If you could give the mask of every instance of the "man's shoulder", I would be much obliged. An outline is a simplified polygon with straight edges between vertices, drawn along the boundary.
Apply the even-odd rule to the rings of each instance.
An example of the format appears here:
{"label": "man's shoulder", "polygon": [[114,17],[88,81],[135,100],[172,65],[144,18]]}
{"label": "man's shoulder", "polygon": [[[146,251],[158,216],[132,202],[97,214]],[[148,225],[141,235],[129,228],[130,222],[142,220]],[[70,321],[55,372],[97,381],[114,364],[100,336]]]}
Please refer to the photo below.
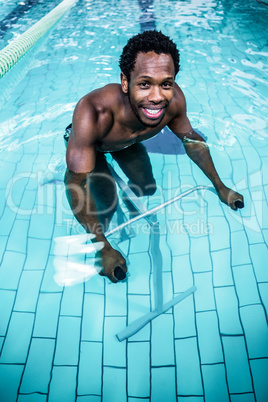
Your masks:
{"label": "man's shoulder", "polygon": [[122,92],[120,84],[108,84],[103,87],[94,90],[89,93],[79,100],[78,106],[85,107],[93,109],[97,112],[101,112],[108,109],[113,109],[115,104],[119,102],[122,97]]}
{"label": "man's shoulder", "polygon": [[73,130],[76,137],[81,136],[86,138],[90,135],[94,140],[98,137],[108,132],[112,126],[121,104],[122,100],[122,92],[120,84],[109,84],[101,88],[92,91],[80,99],[75,108],[73,118]]}

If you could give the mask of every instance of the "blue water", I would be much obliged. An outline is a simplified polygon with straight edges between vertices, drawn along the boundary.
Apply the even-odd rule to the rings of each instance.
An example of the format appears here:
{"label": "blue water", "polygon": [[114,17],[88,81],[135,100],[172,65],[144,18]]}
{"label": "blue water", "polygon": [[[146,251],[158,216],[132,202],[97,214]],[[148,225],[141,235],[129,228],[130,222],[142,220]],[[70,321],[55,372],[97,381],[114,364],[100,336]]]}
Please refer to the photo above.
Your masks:
{"label": "blue water", "polygon": [[[0,402],[72,401],[85,402],[165,401],[210,402],[266,402],[268,398],[268,329],[267,325],[268,291],[267,251],[268,231],[267,198],[268,194],[267,103],[267,6],[256,1],[160,1],[140,2],[80,0],[16,66],[1,79],[0,111],[0,157],[1,163],[0,196]],[[224,182],[245,195],[245,209],[235,212],[223,205],[212,192],[195,193],[157,213],[161,231],[159,248],[163,259],[162,274],[164,304],[194,285],[198,289],[190,296],[153,320],[129,339],[119,342],[116,335],[135,320],[154,309],[154,270],[156,261],[147,223],[142,220],[133,225],[128,237],[113,236],[112,241],[127,257],[130,276],[127,282],[113,285],[98,275],[69,287],[59,286],[55,280],[55,259],[54,238],[83,232],[75,220],[65,197],[63,181],[65,148],[62,138],[65,126],[70,123],[75,104],[85,93],[110,82],[119,82],[118,58],[128,38],[146,28],[155,27],[173,38],[181,52],[181,69],[176,80],[185,93],[191,123],[206,136],[217,169]],[[148,146],[158,189],[154,196],[142,200],[144,208],[151,208],[197,185],[210,185],[209,181],[176,144],[159,151],[162,136],[171,139],[171,134],[165,131]],[[28,28],[30,15],[42,17],[56,2],[41,2],[30,9],[26,19],[21,15],[18,29]],[[15,2],[7,1],[1,18],[12,11]],[[3,40],[8,43],[16,26],[7,30]],[[128,212],[121,203],[121,210],[128,220]],[[125,179],[114,162],[114,169]],[[117,225],[119,217],[115,215],[113,225]],[[85,262],[85,256],[80,256],[80,263]],[[93,258],[86,256],[88,265]]]}

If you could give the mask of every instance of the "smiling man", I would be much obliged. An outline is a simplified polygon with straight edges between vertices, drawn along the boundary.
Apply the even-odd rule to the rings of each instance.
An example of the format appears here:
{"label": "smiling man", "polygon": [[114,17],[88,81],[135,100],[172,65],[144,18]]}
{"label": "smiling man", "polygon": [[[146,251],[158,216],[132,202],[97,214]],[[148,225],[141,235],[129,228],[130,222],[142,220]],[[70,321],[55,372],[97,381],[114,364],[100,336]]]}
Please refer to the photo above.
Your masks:
{"label": "smiling man", "polygon": [[74,112],[72,124],[68,131],[69,136],[66,156],[67,166],[65,181],[68,199],[75,216],[87,232],[95,234],[97,241],[104,241],[104,247],[100,253],[102,273],[113,282],[118,281],[114,273],[116,267],[120,267],[123,272],[127,271],[126,262],[120,253],[113,249],[105,237],[104,233],[116,208],[117,202],[116,187],[105,158],[105,153],[110,153],[129,179],[129,185],[138,196],[151,195],[155,192],[156,186],[149,157],[141,142],[156,135],[167,125],[178,138],[182,140],[187,154],[202,170],[211,181],[219,196],[220,200],[232,208],[243,207],[243,197],[225,186],[217,174],[207,146],[203,138],[193,130],[186,114],[186,102],[182,91],[174,81],[179,69],[179,54],[174,42],[160,32],[154,31],[146,31],[131,38],[124,48],[120,59],[121,77],[121,84],[109,84],[86,95],[78,103]]}

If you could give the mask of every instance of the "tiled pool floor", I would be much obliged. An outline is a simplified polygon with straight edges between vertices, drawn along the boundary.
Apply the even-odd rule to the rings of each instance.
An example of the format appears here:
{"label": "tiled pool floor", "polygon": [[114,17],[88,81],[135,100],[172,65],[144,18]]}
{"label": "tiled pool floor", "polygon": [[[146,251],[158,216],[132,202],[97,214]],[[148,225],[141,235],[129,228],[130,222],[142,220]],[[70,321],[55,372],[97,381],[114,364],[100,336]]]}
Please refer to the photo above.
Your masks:
{"label": "tiled pool floor", "polygon": [[[266,402],[268,398],[268,328],[267,324],[268,304],[268,207],[267,139],[265,132],[265,72],[258,63],[264,63],[264,40],[262,19],[252,31],[246,33],[241,21],[227,20],[235,11],[208,3],[167,1],[164,9],[161,2],[155,1],[155,14],[158,19],[157,27],[181,42],[183,67],[178,79],[185,92],[191,121],[207,135],[216,167],[225,183],[243,193],[245,200],[245,209],[236,212],[221,204],[215,194],[208,191],[192,195],[158,213],[161,230],[160,249],[163,261],[162,277],[165,303],[195,284],[196,292],[153,321],[127,340],[119,342],[115,334],[154,308],[153,261],[148,225],[144,220],[132,226],[135,236],[121,240],[114,237],[114,242],[127,257],[130,275],[127,282],[114,285],[97,275],[86,282],[63,288],[54,281],[54,238],[79,233],[79,229],[68,206],[62,181],[64,169],[64,146],[62,135],[78,99],[85,93],[100,85],[114,80],[120,71],[114,65],[127,38],[139,31],[139,24],[132,16],[140,13],[138,2],[92,2],[80,0],[68,16],[59,23],[50,36],[3,78],[2,104],[0,127],[1,141],[0,218],[0,402],[136,402],[141,401],[164,402],[226,402]],[[175,154],[150,153],[158,189],[155,195],[142,201],[146,208],[151,208],[194,186],[210,184],[200,170],[183,153]],[[171,25],[166,21],[169,10],[184,11],[187,3],[192,12],[177,24],[173,15]],[[213,33],[200,19],[207,15],[206,24],[219,25],[219,32]],[[101,33],[112,19],[111,40]],[[106,11],[99,21],[98,16],[103,6]],[[110,17],[116,6],[119,10],[117,16]],[[93,46],[95,52],[86,55],[89,46]],[[88,6],[90,11],[85,19],[82,15]],[[232,26],[241,28],[233,35]]]}
{"label": "tiled pool floor", "polygon": [[[266,373],[268,368],[267,295],[268,291],[267,254],[267,245],[261,232],[247,227],[247,216],[244,225],[242,214],[238,211],[239,220],[224,206],[220,205],[215,195],[207,193],[202,208],[196,200],[182,202],[180,207],[187,215],[180,213],[178,206],[174,206],[164,215],[159,213],[161,228],[160,247],[163,259],[164,302],[195,284],[197,291],[165,314],[158,317],[127,341],[119,342],[115,335],[138,317],[150,311],[152,283],[152,257],[149,252],[150,240],[144,224],[144,233],[118,244],[128,258],[130,275],[128,282],[114,285],[97,276],[87,282],[63,289],[55,283],[53,261],[53,236],[68,234],[67,225],[55,226],[57,211],[54,200],[50,200],[52,205],[43,205],[50,213],[20,217],[8,209],[10,228],[5,223],[6,235],[2,235],[3,253],[0,274],[0,308],[1,324],[0,393],[3,401],[14,401],[19,391],[19,401],[43,401],[67,401],[91,401],[116,401],[135,400],[170,401],[183,400],[200,401],[231,400],[248,401],[253,400],[264,401],[267,395]],[[187,156],[170,156],[150,155],[159,168],[158,181],[164,186],[167,171],[174,172],[180,160],[180,182],[189,182],[189,177],[182,172],[192,171]],[[63,184],[48,184],[55,196]],[[152,197],[149,201],[149,206],[160,202]],[[201,180],[192,174],[193,185]],[[190,233],[195,226],[197,234]],[[25,205],[33,201],[28,197]],[[170,235],[171,227],[177,229]]]}

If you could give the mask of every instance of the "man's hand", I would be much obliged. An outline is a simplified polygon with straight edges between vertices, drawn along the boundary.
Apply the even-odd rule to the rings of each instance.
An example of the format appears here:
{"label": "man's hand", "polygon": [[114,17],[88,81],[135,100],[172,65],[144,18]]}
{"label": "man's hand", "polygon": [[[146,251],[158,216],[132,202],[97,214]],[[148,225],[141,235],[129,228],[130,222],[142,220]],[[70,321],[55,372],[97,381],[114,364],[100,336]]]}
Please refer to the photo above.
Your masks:
{"label": "man's hand", "polygon": [[244,206],[244,199],[242,195],[236,192],[225,186],[222,186],[220,189],[216,189],[216,190],[221,201],[232,208],[233,210],[237,210],[239,208],[243,208]]}
{"label": "man's hand", "polygon": [[100,250],[98,254],[101,258],[100,265],[102,266],[102,270],[100,273],[101,276],[107,276],[113,283],[117,283],[119,280],[124,279],[125,275],[127,271],[126,262],[124,258],[122,257],[121,253],[114,249],[110,246],[106,246],[101,250]]}

